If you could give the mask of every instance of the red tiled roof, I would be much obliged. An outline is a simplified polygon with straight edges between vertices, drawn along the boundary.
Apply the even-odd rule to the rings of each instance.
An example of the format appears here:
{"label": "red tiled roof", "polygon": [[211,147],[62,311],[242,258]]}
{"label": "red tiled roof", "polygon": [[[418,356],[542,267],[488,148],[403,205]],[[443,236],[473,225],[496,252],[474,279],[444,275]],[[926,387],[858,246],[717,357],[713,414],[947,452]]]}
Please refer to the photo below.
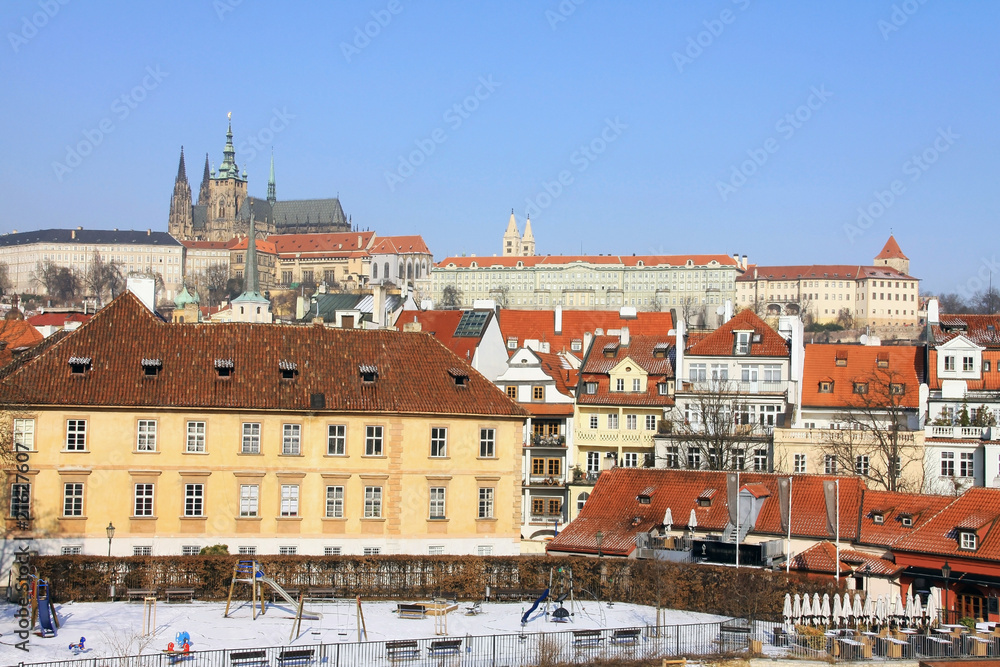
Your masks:
{"label": "red tiled roof", "polygon": [[470,268],[474,262],[478,267],[500,266],[505,267],[516,267],[520,261],[526,267],[542,265],[551,266],[560,266],[577,262],[586,264],[603,265],[644,266],[685,266],[689,259],[695,266],[707,266],[714,262],[719,265],[736,266],[736,262],[731,256],[725,255],[708,254],[704,255],[645,255],[641,256],[631,255],[581,255],[577,256],[555,255],[520,257],[446,257],[435,265],[440,268],[446,268],[450,265],[462,268]]}
{"label": "red tiled roof", "polygon": [[338,254],[353,251],[366,251],[374,236],[375,232],[367,231],[366,232],[332,233],[272,235],[268,240],[274,243],[278,253],[283,255],[288,254],[319,254],[323,255]]}
{"label": "red tiled roof", "polygon": [[[840,548],[840,575],[849,576],[856,570],[864,571],[868,568],[867,573],[876,576],[894,576],[905,569],[888,559],[855,550]],[[834,574],[837,557],[837,550],[836,545],[825,540],[793,556],[790,568],[813,573],[828,574]]]}
{"label": "red tiled roof", "polygon": [[904,255],[893,235],[891,234],[881,252],[876,256],[875,260],[886,259],[910,259]]}
{"label": "red tiled roof", "polygon": [[[470,363],[481,340],[481,337],[455,337],[454,334],[464,312],[463,310],[428,310],[424,311],[403,311],[397,319],[395,326],[399,331],[403,331],[405,324],[418,321],[421,325],[421,331],[432,335],[444,345],[462,359]],[[493,316],[491,310],[489,317]],[[482,329],[485,333],[486,326]]]}
{"label": "red tiled roof", "polygon": [[[973,487],[955,499],[910,535],[893,544],[893,551],[924,553],[976,560],[1000,561],[1000,489]],[[975,530],[979,546],[975,551],[959,549],[959,536],[956,529],[961,527]],[[971,525],[963,525],[970,517],[974,518]]]}
{"label": "red tiled roof", "polygon": [[752,342],[749,356],[780,357],[790,357],[790,352],[786,340],[781,336],[751,310],[742,310],[716,330],[698,340],[687,348],[686,354],[690,356],[734,356],[734,332],[751,330],[760,337],[760,342]]}
{"label": "red tiled roof", "polygon": [[[982,352],[982,360],[990,362],[991,368],[989,372],[980,371],[980,379],[965,379],[967,390],[978,391],[1000,391],[1000,349],[987,349]],[[928,385],[931,390],[940,390],[943,384],[938,374],[938,360],[939,350],[932,348],[929,352],[929,374]],[[932,419],[937,415],[931,415]]]}
{"label": "red tiled roof", "polygon": [[44,339],[31,322],[19,319],[12,319],[8,320],[0,320],[0,340],[3,344],[0,354],[0,366],[5,365],[11,361],[15,352],[20,352],[35,346]]}
{"label": "red tiled roof", "polygon": [[430,254],[430,252],[421,236],[417,235],[412,235],[408,236],[396,236],[378,237],[374,246],[370,249],[370,254],[398,254],[415,253]]}
{"label": "red tiled roof", "polygon": [[567,362],[558,354],[533,351],[541,362],[541,367],[555,382],[556,388],[562,394],[569,396],[573,395],[571,389],[576,387],[579,374],[579,369],[571,368]]}
{"label": "red tiled roof", "polygon": [[535,416],[571,416],[574,412],[574,405],[571,403],[522,403],[517,403],[523,408]]}
{"label": "red tiled roof", "polygon": [[817,279],[835,279],[854,280],[868,278],[905,279],[916,280],[913,277],[903,274],[894,268],[887,266],[835,265],[800,265],[766,266],[750,265],[744,273],[736,278],[738,282],[761,280],[775,281],[780,280]]}
{"label": "red tiled roof", "polygon": [[[524,310],[502,309],[499,316],[500,329],[505,340],[514,336],[522,346],[525,340],[536,340],[549,343],[551,352],[570,351],[574,340],[579,340],[582,346],[585,332],[593,334],[600,328],[605,333],[627,327],[631,335],[665,335],[674,327],[670,312],[638,312],[635,317],[622,318],[618,311],[561,310],[562,325],[560,333],[555,332],[555,310]],[[584,354],[582,348],[578,354]]]}
{"label": "red tiled roof", "polygon": [[216,249],[220,250],[228,248],[229,241],[209,241],[187,240],[181,240],[180,242],[185,248],[192,249]]}
{"label": "red tiled roof", "polygon": [[[952,500],[948,496],[912,494],[875,490],[866,490],[860,518],[860,528],[859,543],[879,546],[888,547],[911,534],[926,523]],[[903,525],[902,518],[905,514],[911,518],[912,526],[908,527]],[[883,523],[877,524],[874,518],[874,513],[882,513]]]}
{"label": "red tiled roof", "polygon": [[[255,245],[257,251],[273,255],[277,252],[275,243],[271,240],[266,240],[257,239]],[[248,247],[248,241],[246,236],[241,238],[232,240],[227,244],[227,248],[231,250],[246,250]],[[274,239],[273,235],[270,239]]]}
{"label": "red tiled roof", "polygon": [[93,315],[89,314],[75,313],[43,313],[26,319],[33,326],[63,326],[68,323],[77,322],[83,323],[89,320]]}
{"label": "red tiled roof", "polygon": [[939,344],[946,342],[957,336],[962,335],[972,342],[983,347],[995,349],[1000,349],[1000,315],[958,315],[949,314],[940,316],[940,323],[932,327],[935,342]]}
{"label": "red tiled roof", "polygon": [[[917,408],[919,400],[919,387],[923,373],[923,358],[920,347],[912,346],[872,346],[829,344],[807,344],[805,348],[804,370],[802,388],[802,407],[832,407],[836,408],[857,407],[861,405],[860,397],[853,393],[855,381],[868,382],[869,400],[874,406],[887,399],[882,395],[887,391],[886,382],[904,384],[904,394],[899,397],[899,404],[907,408]],[[818,384],[822,381],[833,381],[833,393],[820,393]],[[877,364],[879,357],[888,359],[888,368],[879,368]],[[841,366],[836,363],[837,358],[846,358],[846,365]]]}
{"label": "red tiled roof", "polygon": [[[580,371],[580,386],[588,382],[597,383],[596,393],[577,392],[578,404],[597,405],[650,406],[668,406],[674,404],[673,396],[659,394],[658,384],[674,377],[669,351],[663,358],[654,356],[654,348],[662,344],[675,342],[674,336],[630,336],[629,346],[619,345],[620,336],[596,336]],[[642,392],[624,391],[611,391],[609,372],[627,358],[647,372],[647,384]],[[614,345],[614,356],[606,356],[605,347]]]}
{"label": "red tiled roof", "polygon": [[[160,406],[257,410],[311,411],[311,395],[324,394],[327,411],[395,413],[460,414],[522,418],[527,414],[493,384],[429,335],[385,330],[368,330],[243,323],[195,324],[168,324],[149,312],[134,295],[126,291],[89,321],[0,381],[2,400],[27,405],[128,406]],[[90,358],[90,368],[83,376],[71,375],[67,361],[72,357]],[[299,374],[294,381],[281,380],[279,361],[295,362]],[[157,377],[145,377],[142,359],[161,359],[162,369]],[[218,378],[214,360],[232,361],[234,372],[227,380]],[[372,384],[361,381],[360,366],[376,366],[378,377]],[[453,368],[468,371],[468,382],[460,386],[448,371]]]}

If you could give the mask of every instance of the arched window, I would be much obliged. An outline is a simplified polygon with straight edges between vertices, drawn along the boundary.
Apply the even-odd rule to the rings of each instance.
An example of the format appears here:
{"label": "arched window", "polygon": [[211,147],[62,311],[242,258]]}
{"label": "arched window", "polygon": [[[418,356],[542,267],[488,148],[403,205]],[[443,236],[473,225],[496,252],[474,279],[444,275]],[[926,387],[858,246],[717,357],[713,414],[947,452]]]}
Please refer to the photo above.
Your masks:
{"label": "arched window", "polygon": [[240,314],[244,314],[244,308],[242,305],[240,308]]}
{"label": "arched window", "polygon": [[581,512],[590,494],[586,492],[582,492],[578,497],[577,502],[577,512]]}
{"label": "arched window", "polygon": [[407,279],[413,279],[413,267],[412,263],[408,261],[407,264]]}
{"label": "arched window", "polygon": [[261,312],[261,308],[258,306],[256,309],[256,314],[258,314],[258,316]]}
{"label": "arched window", "polygon": [[377,281],[378,277],[378,267],[377,263],[373,263],[372,266],[372,279]]}
{"label": "arched window", "polygon": [[405,274],[404,265],[402,261],[400,261],[398,267],[397,279],[402,280],[405,276]]}
{"label": "arched window", "polygon": [[385,261],[383,268],[383,279],[389,279],[389,263]]}

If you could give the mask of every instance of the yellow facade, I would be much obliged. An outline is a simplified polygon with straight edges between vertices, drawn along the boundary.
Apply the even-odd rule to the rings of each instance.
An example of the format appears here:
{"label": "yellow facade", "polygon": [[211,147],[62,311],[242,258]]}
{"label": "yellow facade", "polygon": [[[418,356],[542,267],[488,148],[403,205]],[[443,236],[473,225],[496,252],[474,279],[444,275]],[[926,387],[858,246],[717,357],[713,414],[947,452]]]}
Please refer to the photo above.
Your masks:
{"label": "yellow facade", "polygon": [[[338,553],[518,553],[523,419],[452,416],[255,412],[167,409],[152,411],[113,408],[45,409],[18,414],[35,422],[30,454],[31,514],[30,536],[41,553],[79,552],[98,555],[107,553],[106,525],[116,526],[111,553],[122,556],[149,550],[152,555],[171,555],[218,543],[228,544],[232,554],[242,547],[258,553]],[[431,518],[431,488],[444,489],[444,518]],[[444,456],[431,456],[432,429],[446,429]],[[494,456],[480,457],[482,429],[494,429]],[[329,488],[343,487],[342,518],[336,515],[336,491],[328,503]],[[339,428],[330,446],[330,426],[344,426],[344,454],[339,454]],[[69,451],[77,439],[81,421],[86,423],[83,451]],[[382,427],[382,453],[376,452],[376,432],[368,427]],[[375,511],[373,488],[381,490],[381,511]],[[152,485],[151,515],[145,516],[148,485]],[[255,450],[255,424],[259,425],[259,453],[246,453]],[[79,488],[65,485],[82,484],[82,503],[74,498]],[[200,514],[197,509],[197,489],[202,490]]]}

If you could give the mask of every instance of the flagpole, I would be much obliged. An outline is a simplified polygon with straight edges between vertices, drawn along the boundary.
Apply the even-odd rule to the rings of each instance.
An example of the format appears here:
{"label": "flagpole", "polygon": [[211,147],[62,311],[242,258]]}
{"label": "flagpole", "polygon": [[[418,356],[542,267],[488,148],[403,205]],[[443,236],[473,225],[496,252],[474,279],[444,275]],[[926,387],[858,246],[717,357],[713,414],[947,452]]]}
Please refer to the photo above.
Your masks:
{"label": "flagpole", "polygon": [[840,551],[839,541],[840,523],[840,505],[839,478],[836,482],[837,495],[836,502],[837,513],[836,522],[836,561],[834,565],[835,571],[835,579],[839,584],[839,573],[840,561],[839,557]]}
{"label": "flagpole", "polygon": [[740,517],[739,513],[740,505],[739,498],[740,500],[740,482],[739,484],[740,474],[738,470],[736,474],[737,480],[736,509],[736,533],[735,537],[736,551],[736,568],[738,569],[740,564],[739,557],[739,544],[740,540],[739,536],[740,528]]}
{"label": "flagpole", "polygon": [[789,478],[788,497],[787,535],[786,544],[786,574],[790,573],[791,547],[790,549],[791,531],[791,518],[792,496],[792,484],[793,478],[790,474]]}

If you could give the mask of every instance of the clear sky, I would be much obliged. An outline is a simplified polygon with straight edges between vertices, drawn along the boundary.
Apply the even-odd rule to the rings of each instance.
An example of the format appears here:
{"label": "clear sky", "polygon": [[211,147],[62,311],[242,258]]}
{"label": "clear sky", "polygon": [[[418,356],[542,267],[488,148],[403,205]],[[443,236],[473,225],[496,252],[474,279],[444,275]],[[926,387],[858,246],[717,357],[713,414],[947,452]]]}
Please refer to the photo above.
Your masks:
{"label": "clear sky", "polygon": [[206,151],[216,166],[221,162],[227,112],[232,112],[238,165],[249,173],[251,195],[265,197],[269,152],[274,147],[278,199],[338,197],[356,225],[385,234],[421,234],[438,260],[451,254],[496,254],[512,207],[521,226],[530,212],[539,253],[742,253],[756,263],[870,263],[892,230],[926,290],[955,291],[998,264],[1000,131],[1000,4],[994,0],[842,0],[837,2],[736,0],[638,2],[585,0],[510,2],[182,0],[161,1],[5,0],[0,6],[0,77],[4,83],[0,140],[0,232],[51,227],[166,229],[169,202],[182,144],[195,197]]}

